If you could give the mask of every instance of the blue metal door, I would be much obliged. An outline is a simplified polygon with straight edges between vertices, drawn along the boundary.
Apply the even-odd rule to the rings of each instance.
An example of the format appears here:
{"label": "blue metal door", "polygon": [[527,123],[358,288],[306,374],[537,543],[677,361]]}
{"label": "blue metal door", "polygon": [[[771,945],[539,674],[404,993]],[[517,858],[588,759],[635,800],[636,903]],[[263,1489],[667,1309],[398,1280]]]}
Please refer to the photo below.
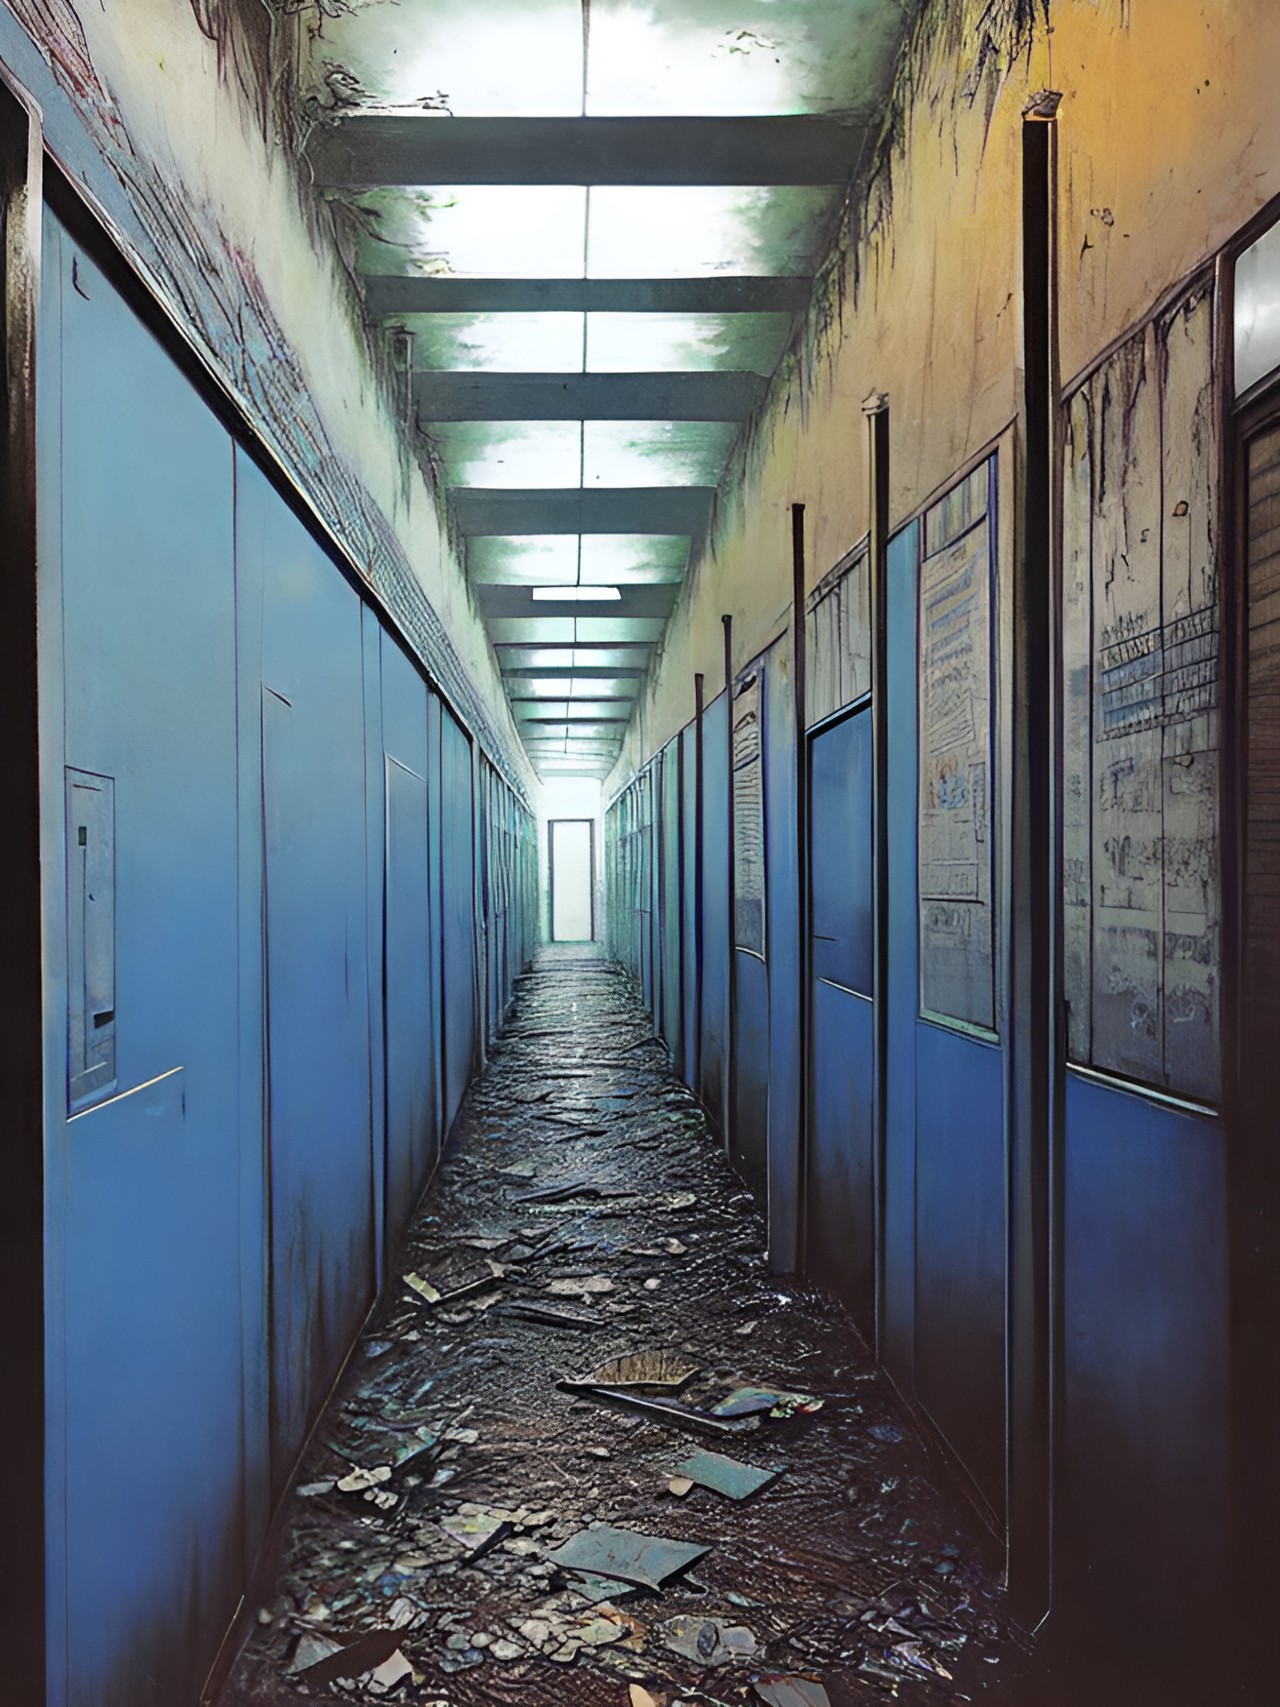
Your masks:
{"label": "blue metal door", "polygon": [[425,683],[398,647],[385,633],[382,640],[382,721],[385,758],[385,802],[384,1001],[386,1101],[386,1212],[389,1241],[396,1242],[434,1161],[436,1129],[431,968],[427,763],[427,691]]}
{"label": "blue metal door", "polygon": [[723,1138],[727,1113],[727,1060],[729,1036],[729,981],[730,959],[728,794],[729,788],[729,695],[723,692],[704,710],[701,791],[703,820],[702,923],[701,966],[702,996],[699,1093],[717,1137]]}
{"label": "blue metal door", "polygon": [[869,700],[812,736],[809,748],[809,872],[810,998],[806,1242],[806,1268],[842,1296],[864,1334],[873,1337],[875,1316],[874,1096],[872,800],[872,732]]}
{"label": "blue metal door", "polygon": [[245,1433],[252,1439],[245,1375],[254,1381],[256,1349],[242,1317],[242,1232],[259,1210],[260,1106],[242,1100],[239,1077],[242,983],[237,923],[239,877],[232,450],[228,436],[184,377],[52,216],[46,216],[39,374],[41,684],[46,975],[47,1545],[49,1702],[101,1707],[163,1707],[194,1697],[241,1589],[244,1545]]}
{"label": "blue metal door", "polygon": [[790,639],[785,637],[771,648],[766,659],[764,729],[765,806],[767,861],[766,923],[769,990],[768,1123],[768,1205],[770,1266],[776,1273],[792,1273],[799,1265],[798,1236],[800,1209],[802,1051],[800,1001],[800,876],[797,851],[797,742]]}
{"label": "blue metal door", "polygon": [[662,843],[662,991],[661,1014],[662,1032],[677,1072],[682,1071],[682,972],[680,939],[682,897],[681,810],[681,740],[678,735],[664,750],[662,765],[661,831]]}
{"label": "blue metal door", "polygon": [[1006,758],[996,577],[995,464],[984,464],[927,518],[890,542],[886,593],[888,769],[886,800],[889,865],[885,884],[890,944],[886,1043],[883,1345],[890,1366],[914,1391],[998,1520],[1005,1505],[1006,1126],[1001,861],[996,856],[1004,820],[1000,780]]}
{"label": "blue metal door", "polygon": [[443,936],[444,1131],[447,1135],[473,1070],[476,1055],[477,1021],[472,753],[466,734],[447,708],[441,706],[441,849]]}
{"label": "blue metal door", "polygon": [[699,893],[696,843],[697,808],[699,788],[697,745],[694,725],[690,725],[680,733],[682,797],[680,855],[683,872],[681,928],[682,996],[682,1076],[691,1089],[698,1089],[698,1057],[699,1035],[697,994],[699,982],[699,953],[698,926]]}
{"label": "blue metal door", "polygon": [[767,870],[766,799],[768,784],[766,736],[767,665],[760,660],[736,679],[732,698],[731,781],[733,801],[733,880],[731,1046],[729,1051],[732,1103],[729,1127],[731,1158],[763,1208],[767,1208],[768,1182],[770,1035],[770,987],[767,957]]}
{"label": "blue metal door", "polygon": [[282,1488],[320,1401],[369,1305],[374,1281],[373,1176],[383,1159],[373,1153],[368,1011],[363,654],[360,600],[302,526],[260,477],[238,484],[238,525],[262,538],[262,777],[266,952],[266,1021],[273,1486]]}

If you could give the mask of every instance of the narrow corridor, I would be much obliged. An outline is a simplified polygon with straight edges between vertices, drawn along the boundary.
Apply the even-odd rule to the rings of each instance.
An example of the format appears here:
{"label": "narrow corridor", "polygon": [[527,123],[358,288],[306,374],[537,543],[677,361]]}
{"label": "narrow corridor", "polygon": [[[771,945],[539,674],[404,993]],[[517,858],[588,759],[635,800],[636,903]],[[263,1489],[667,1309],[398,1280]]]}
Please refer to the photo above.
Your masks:
{"label": "narrow corridor", "polygon": [[[976,1525],[921,1439],[839,1305],[813,1286],[767,1275],[762,1218],[706,1131],[700,1108],[671,1071],[628,978],[581,944],[543,950],[520,984],[511,1020],[467,1097],[445,1158],[413,1220],[392,1281],[306,1454],[277,1558],[280,1574],[221,1697],[222,1707],[340,1695],[456,1706],[760,1701],[798,1707],[903,1698],[1012,1700],[1026,1642],[1010,1625]],[[689,1460],[709,1452],[778,1476],[737,1500],[696,1481],[725,1466]],[[601,1527],[667,1540],[641,1557],[591,1558]],[[657,1352],[657,1366],[615,1369],[612,1402],[571,1385],[616,1357]],[[627,1385],[649,1374],[670,1384]]]}

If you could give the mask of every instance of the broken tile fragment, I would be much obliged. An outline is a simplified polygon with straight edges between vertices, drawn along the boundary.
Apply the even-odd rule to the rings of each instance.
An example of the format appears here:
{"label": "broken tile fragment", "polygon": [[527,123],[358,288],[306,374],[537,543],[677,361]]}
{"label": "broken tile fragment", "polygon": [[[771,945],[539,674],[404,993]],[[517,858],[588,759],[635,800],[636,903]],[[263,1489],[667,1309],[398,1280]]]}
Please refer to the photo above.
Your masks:
{"label": "broken tile fragment", "polygon": [[675,1468],[673,1480],[684,1479],[712,1489],[734,1500],[743,1500],[775,1481],[782,1473],[780,1468],[756,1468],[720,1454],[699,1450]]}
{"label": "broken tile fragment", "polygon": [[752,1685],[759,1699],[769,1707],[830,1707],[830,1697],[822,1684],[812,1679],[792,1676],[761,1677]]}
{"label": "broken tile fragment", "polygon": [[753,1632],[748,1627],[725,1624],[714,1618],[703,1618],[693,1615],[678,1615],[658,1625],[658,1632],[664,1644],[673,1651],[705,1665],[720,1665],[735,1660],[751,1659],[759,1649]]}
{"label": "broken tile fragment", "polygon": [[653,1589],[685,1569],[711,1550],[706,1546],[655,1536],[632,1530],[601,1525],[580,1531],[562,1546],[547,1555],[548,1562],[565,1569],[577,1569],[589,1574],[615,1578]]}

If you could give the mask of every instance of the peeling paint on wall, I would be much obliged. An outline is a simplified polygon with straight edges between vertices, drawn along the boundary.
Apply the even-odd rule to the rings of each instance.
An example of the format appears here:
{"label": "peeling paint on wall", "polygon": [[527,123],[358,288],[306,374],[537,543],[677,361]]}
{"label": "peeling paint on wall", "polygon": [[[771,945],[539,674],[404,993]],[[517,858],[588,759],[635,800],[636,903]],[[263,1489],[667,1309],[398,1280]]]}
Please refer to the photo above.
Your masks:
{"label": "peeling paint on wall", "polygon": [[[339,447],[319,410],[297,349],[279,320],[252,253],[223,225],[218,208],[159,154],[136,143],[129,119],[96,62],[81,15],[69,0],[11,0],[11,8],[49,67],[124,196],[113,235],[173,312],[199,352],[388,609],[423,662],[460,710],[510,782],[527,798],[529,775],[516,737],[500,729],[428,594],[396,528],[371,493],[359,463]],[[297,26],[287,5],[273,19],[262,7],[192,0],[191,13],[202,35],[214,46],[219,77],[270,157],[289,157],[296,142],[288,126],[296,107],[288,65],[296,53]],[[435,510],[443,557],[453,554],[457,599],[469,600],[454,541],[449,539],[442,495],[430,465],[401,431],[400,504],[405,510],[426,500]],[[404,423],[389,352],[369,343],[354,285],[341,310],[348,334],[365,353],[367,404]],[[320,252],[327,213],[299,184],[294,195],[298,210]],[[158,40],[157,69],[166,72],[165,43]],[[493,668],[494,703],[501,698]]]}

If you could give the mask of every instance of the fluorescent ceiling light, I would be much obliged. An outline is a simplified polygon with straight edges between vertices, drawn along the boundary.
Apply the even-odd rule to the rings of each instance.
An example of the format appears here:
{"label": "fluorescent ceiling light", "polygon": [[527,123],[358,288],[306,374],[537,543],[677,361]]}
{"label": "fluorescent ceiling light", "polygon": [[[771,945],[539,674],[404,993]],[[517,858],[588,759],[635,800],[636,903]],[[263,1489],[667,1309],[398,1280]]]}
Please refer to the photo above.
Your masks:
{"label": "fluorescent ceiling light", "polygon": [[537,586],[530,591],[534,601],[544,601],[614,602],[620,600],[621,594],[618,586],[585,585],[563,586]]}

